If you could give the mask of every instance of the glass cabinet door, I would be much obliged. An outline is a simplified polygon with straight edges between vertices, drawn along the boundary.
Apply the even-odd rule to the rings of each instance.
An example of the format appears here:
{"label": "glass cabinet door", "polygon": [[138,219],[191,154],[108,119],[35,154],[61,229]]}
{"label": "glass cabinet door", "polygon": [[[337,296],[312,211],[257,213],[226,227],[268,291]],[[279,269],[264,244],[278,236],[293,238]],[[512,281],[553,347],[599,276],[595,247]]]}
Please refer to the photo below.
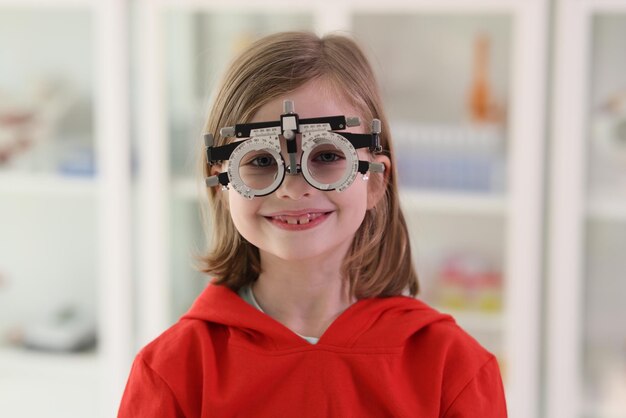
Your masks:
{"label": "glass cabinet door", "polygon": [[411,14],[380,14],[356,13],[353,20],[354,32],[370,53],[379,77],[390,122],[404,209],[408,224],[421,287],[420,296],[438,309],[452,313],[460,324],[498,357],[505,371],[507,359],[503,343],[503,290],[505,285],[506,241],[507,160],[508,138],[507,109],[509,108],[512,16],[505,14],[496,15],[419,13]]}
{"label": "glass cabinet door", "polygon": [[582,273],[583,287],[582,317],[584,318],[582,336],[582,376],[585,405],[579,416],[593,418],[616,417],[626,417],[626,328],[622,320],[626,315],[626,259],[624,255],[626,248],[626,53],[623,42],[626,37],[626,12],[620,13],[595,13],[591,18],[590,74],[588,119],[589,123],[586,145],[587,166],[586,213],[584,222],[583,263]]}
{"label": "glass cabinet door", "polygon": [[546,416],[568,416],[576,418],[609,418],[626,417],[626,328],[623,323],[626,313],[626,259],[623,254],[626,247],[626,58],[623,42],[626,37],[626,1],[598,5],[594,2],[563,3],[560,10],[559,53],[557,68],[563,76],[555,81],[555,109],[550,229],[549,294],[548,326],[546,336],[547,366]]}
{"label": "glass cabinet door", "polygon": [[257,11],[246,12],[199,10],[177,10],[173,8],[163,12],[164,52],[165,113],[167,117],[168,164],[172,188],[168,196],[169,224],[169,270],[167,282],[169,298],[167,305],[169,323],[173,323],[188,310],[191,304],[208,282],[208,278],[197,270],[197,259],[205,248],[205,233],[210,233],[210,225],[202,225],[200,208],[206,192],[201,175],[198,171],[198,158],[202,150],[203,131],[208,113],[211,96],[227,66],[237,53],[260,37],[273,32],[289,30],[312,30],[313,19],[311,13],[301,12],[280,13]]}
{"label": "glass cabinet door", "polygon": [[[273,32],[289,30],[311,30],[313,17],[307,13],[221,12],[193,12],[169,11],[166,15],[167,56],[168,114],[170,161],[171,176],[174,181],[170,200],[171,246],[170,288],[172,297],[170,319],[172,323],[188,310],[194,300],[208,282],[208,277],[197,270],[197,258],[205,247],[205,234],[210,233],[210,225],[202,225],[200,208],[206,192],[198,171],[198,154],[202,149],[203,129],[206,122],[211,97],[230,61],[241,51],[255,40]],[[185,51],[183,60],[179,59],[181,51]]]}
{"label": "glass cabinet door", "polygon": [[[502,352],[497,334],[501,329],[506,187],[507,109],[511,16],[403,16],[357,14],[352,21],[352,30],[358,39],[371,48],[373,62],[381,63],[379,77],[384,91],[397,150],[400,178],[407,204],[419,206],[425,195],[431,195],[442,204],[432,211],[410,210],[409,215],[419,264],[424,271],[422,279],[424,293],[430,301],[442,308],[466,313],[467,322],[495,352]],[[190,255],[203,244],[202,226],[198,222],[198,191],[194,156],[190,154],[200,141],[209,95],[229,59],[247,43],[266,33],[289,29],[312,29],[313,19],[308,15],[285,16],[273,14],[201,13],[175,11],[166,14],[169,143],[171,175],[174,181],[171,209],[173,254],[171,272],[175,309],[172,320],[180,315],[205,283],[191,266]],[[427,44],[432,37],[445,38],[450,51],[439,53]],[[397,39],[409,39],[416,45],[409,51],[399,47],[388,48]]]}
{"label": "glass cabinet door", "polygon": [[538,370],[539,346],[543,148],[544,66],[543,46],[546,41],[544,3],[511,2],[505,7],[474,6],[464,10],[435,6],[388,12],[360,10],[353,13],[352,28],[370,55],[380,80],[394,144],[401,191],[401,200],[411,236],[412,248],[421,285],[420,297],[436,308],[451,314],[464,329],[497,356],[503,374],[510,417],[533,417],[538,413],[539,375]]}
{"label": "glass cabinet door", "polygon": [[4,5],[0,4],[0,206],[0,416],[51,416],[76,417],[97,416],[98,400],[98,371],[96,351],[97,311],[97,206],[94,156],[93,99],[93,81],[94,19],[90,7],[71,7]]}
{"label": "glass cabinet door", "polygon": [[[194,5],[177,8],[174,1],[157,7],[143,0],[140,50],[146,52],[137,62],[144,85],[138,118],[142,138],[142,168],[149,159],[151,193],[142,199],[148,210],[165,207],[167,227],[139,246],[146,261],[159,260],[158,267],[143,275],[139,295],[155,301],[142,316],[152,322],[141,339],[145,343],[181,316],[207,281],[193,266],[194,256],[204,248],[204,227],[199,220],[199,202],[206,190],[194,167],[211,94],[228,60],[250,41],[267,33],[291,29],[326,31],[346,30],[365,46],[379,77],[395,143],[401,194],[422,286],[421,296],[440,310],[452,312],[462,326],[499,357],[517,417],[529,418],[535,413],[536,363],[540,237],[540,221],[542,164],[537,164],[530,176],[523,171],[528,162],[543,161],[542,147],[544,12],[540,2],[507,2],[503,7],[479,2],[461,11],[435,2],[394,1],[389,12],[372,3],[348,2],[337,8],[302,7],[285,11],[272,2],[255,2],[249,11]],[[150,222],[151,228],[162,228],[156,217]],[[165,179],[159,178],[162,168],[169,172]],[[160,249],[145,250],[158,241]],[[162,184],[168,182],[170,187],[163,193]],[[165,308],[166,315],[153,322]],[[146,297],[158,287],[159,294]],[[161,144],[168,151],[159,155]]]}

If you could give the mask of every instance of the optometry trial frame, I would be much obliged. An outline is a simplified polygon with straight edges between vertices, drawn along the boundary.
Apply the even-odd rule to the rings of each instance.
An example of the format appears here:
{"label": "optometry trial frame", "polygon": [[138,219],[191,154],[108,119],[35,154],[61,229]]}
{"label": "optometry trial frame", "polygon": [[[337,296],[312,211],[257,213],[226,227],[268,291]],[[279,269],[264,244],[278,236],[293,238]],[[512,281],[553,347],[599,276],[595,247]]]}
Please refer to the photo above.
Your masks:
{"label": "optometry trial frame", "polygon": [[[286,175],[296,175],[301,173],[307,182],[316,189],[326,191],[335,190],[340,193],[351,185],[359,172],[366,181],[370,172],[384,172],[384,164],[359,160],[356,149],[368,148],[373,152],[381,152],[380,139],[381,121],[373,118],[370,135],[336,131],[360,125],[359,117],[334,116],[302,119],[295,113],[293,100],[286,100],[283,104],[284,112],[278,121],[241,124],[220,129],[220,136],[227,137],[246,138],[221,146],[214,146],[213,134],[208,133],[204,135],[207,162],[210,166],[228,160],[227,171],[206,178],[206,187],[213,187],[221,184],[224,190],[231,187],[240,194],[249,199],[270,194],[279,188]],[[285,139],[288,161],[286,165],[281,154],[281,135]],[[301,134],[301,144],[302,152],[298,163],[298,145],[296,139],[297,134]]]}

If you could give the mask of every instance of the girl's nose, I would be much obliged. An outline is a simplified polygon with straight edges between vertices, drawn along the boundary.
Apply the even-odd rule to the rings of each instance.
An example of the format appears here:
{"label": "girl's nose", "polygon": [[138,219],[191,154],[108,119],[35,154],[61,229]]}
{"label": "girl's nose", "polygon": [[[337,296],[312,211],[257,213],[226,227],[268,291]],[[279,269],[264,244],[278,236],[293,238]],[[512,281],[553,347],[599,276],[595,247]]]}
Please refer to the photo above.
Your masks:
{"label": "girl's nose", "polygon": [[276,191],[278,198],[285,199],[300,200],[301,198],[310,196],[313,188],[303,177],[302,173],[292,175],[286,174],[282,183]]}

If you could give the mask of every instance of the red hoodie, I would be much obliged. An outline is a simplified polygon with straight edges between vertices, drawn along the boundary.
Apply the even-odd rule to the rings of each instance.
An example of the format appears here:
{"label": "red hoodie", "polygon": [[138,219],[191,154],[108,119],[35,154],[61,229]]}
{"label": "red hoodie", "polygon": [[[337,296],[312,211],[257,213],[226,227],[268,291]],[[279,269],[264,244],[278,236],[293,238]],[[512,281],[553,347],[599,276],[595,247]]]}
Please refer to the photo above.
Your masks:
{"label": "red hoodie", "polygon": [[223,286],[209,285],[182,319],[143,349],[135,359],[117,418],[218,417],[316,417],[341,417],[502,418],[507,416],[502,383],[496,359],[456,325],[451,317],[437,312],[418,300],[403,296],[360,300],[343,312],[330,326],[314,346],[269,316],[251,306],[231,290]]}

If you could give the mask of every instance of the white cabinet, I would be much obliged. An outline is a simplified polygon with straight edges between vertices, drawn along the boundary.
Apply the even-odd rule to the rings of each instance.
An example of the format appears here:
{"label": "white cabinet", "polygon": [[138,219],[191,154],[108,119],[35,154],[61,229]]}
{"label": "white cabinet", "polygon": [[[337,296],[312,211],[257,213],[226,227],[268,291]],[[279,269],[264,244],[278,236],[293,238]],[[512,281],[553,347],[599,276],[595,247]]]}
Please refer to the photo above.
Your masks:
{"label": "white cabinet", "polygon": [[[539,2],[506,2],[497,4],[468,2],[463,4],[433,3],[417,4],[406,10],[359,9],[354,20],[356,33],[364,38],[374,53],[390,115],[392,132],[398,148],[400,176],[407,175],[403,192],[407,218],[423,287],[423,297],[441,309],[451,311],[468,331],[498,356],[502,368],[511,418],[538,415],[541,248],[542,165],[535,162],[543,160],[544,56],[546,42],[544,5]],[[482,93],[489,96],[482,105],[475,101],[480,82],[487,82]]]}
{"label": "white cabinet", "polygon": [[623,44],[626,37],[626,1],[559,1],[555,43],[554,98],[552,136],[549,232],[549,248],[547,309],[546,358],[546,417],[626,417],[626,328],[623,323],[626,311],[623,300],[626,295],[626,260],[623,253],[626,248],[626,61]]}
{"label": "white cabinet", "polygon": [[[625,417],[626,333],[622,324],[626,238],[626,149],[624,135],[626,111],[626,61],[622,43],[626,36],[626,3],[622,0],[558,0],[551,22],[547,0],[375,0],[330,2],[161,0],[112,1],[66,0],[30,1],[0,0],[0,113],[11,100],[24,106],[38,76],[32,69],[70,80],[75,106],[47,137],[55,139],[0,166],[0,332],[55,308],[54,300],[81,306],[97,320],[99,340],[96,351],[60,357],[0,347],[0,412],[23,404],[22,386],[43,394],[41,404],[63,411],[63,416],[113,416],[134,351],[175,322],[208,281],[193,268],[193,257],[204,245],[198,205],[204,191],[194,171],[194,152],[202,134],[211,91],[229,59],[252,39],[276,30],[309,29],[321,33],[344,29],[362,41],[379,76],[399,158],[403,205],[409,226],[424,299],[443,310],[450,311],[467,330],[498,356],[503,372],[511,417]],[[50,384],[61,365],[71,371],[61,385]],[[79,390],[85,402],[71,406],[72,391]]]}
{"label": "white cabinet", "polygon": [[[127,374],[131,355],[132,319],[129,300],[131,296],[129,214],[128,193],[130,182],[128,106],[126,69],[128,56],[122,46],[126,41],[124,18],[126,7],[123,2],[61,1],[20,1],[2,0],[0,4],[0,48],[2,52],[0,78],[0,412],[8,416],[43,416],[53,411],[64,417],[112,416]],[[97,339],[95,347],[86,352],[64,354],[48,352],[79,344],[73,336],[82,335],[86,341]],[[29,350],[18,348],[20,342],[39,347]]]}
{"label": "white cabinet", "polygon": [[[451,311],[466,329],[497,354],[502,364],[511,416],[525,418],[539,415],[540,376],[539,372],[543,219],[543,179],[547,33],[547,5],[542,1],[401,1],[319,2],[313,5],[276,1],[232,1],[228,5],[201,1],[145,1],[137,3],[138,60],[136,65],[141,85],[137,111],[141,154],[141,221],[147,234],[139,236],[139,259],[143,267],[140,277],[140,343],[154,337],[181,315],[206,282],[191,266],[193,250],[203,246],[197,196],[202,194],[189,152],[200,140],[212,87],[228,61],[242,45],[267,32],[288,29],[311,29],[321,33],[339,29],[353,33],[362,41],[379,74],[397,148],[409,157],[400,162],[402,174],[417,167],[417,174],[405,175],[401,197],[410,227],[424,298],[444,310]],[[479,78],[484,76],[489,91],[487,100],[471,97]],[[438,164],[428,166],[434,159],[416,164],[424,149],[434,152]],[[487,57],[478,71],[480,50],[486,42]],[[473,107],[487,106],[484,114],[472,117]],[[462,273],[451,280],[450,270],[459,266]]]}

